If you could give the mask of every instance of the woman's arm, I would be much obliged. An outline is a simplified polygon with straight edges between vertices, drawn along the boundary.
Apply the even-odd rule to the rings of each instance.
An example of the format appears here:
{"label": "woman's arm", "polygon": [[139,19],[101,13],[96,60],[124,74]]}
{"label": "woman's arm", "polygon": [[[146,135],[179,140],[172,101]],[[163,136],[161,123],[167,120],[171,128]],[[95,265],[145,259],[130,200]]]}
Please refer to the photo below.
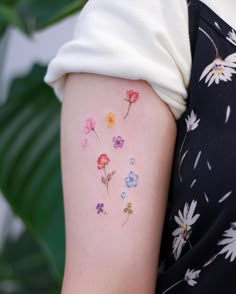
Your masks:
{"label": "woman's arm", "polygon": [[66,225],[66,263],[62,294],[69,294],[81,293],[86,294],[150,294],[155,292],[159,251],[168,193],[174,148],[176,137],[176,122],[169,108],[155,93],[147,82],[139,80],[130,80],[100,75],[85,73],[70,74],[67,79],[62,110],[61,133],[61,147],[63,182]]}

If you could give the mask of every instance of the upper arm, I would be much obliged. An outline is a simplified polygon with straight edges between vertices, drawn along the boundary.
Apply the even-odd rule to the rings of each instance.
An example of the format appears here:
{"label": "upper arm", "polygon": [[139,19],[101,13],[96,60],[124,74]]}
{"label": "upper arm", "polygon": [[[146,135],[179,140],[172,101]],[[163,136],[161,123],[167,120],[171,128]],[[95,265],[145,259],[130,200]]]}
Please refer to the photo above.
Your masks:
{"label": "upper arm", "polygon": [[[159,250],[167,200],[174,148],[176,137],[176,122],[166,103],[159,98],[147,82],[140,80],[131,80],[86,73],[70,74],[67,79],[62,110],[61,133],[61,150],[66,228],[66,264],[63,288],[63,294],[77,293],[118,294],[133,293],[146,294],[155,292]],[[138,100],[131,104],[124,99],[128,90],[132,90],[138,93]],[[119,136],[125,141],[115,147],[113,139]],[[104,204],[104,211],[99,213],[96,207],[99,202]],[[110,125],[104,118],[112,112]],[[101,154],[105,154],[103,163],[98,159]],[[130,104],[129,114],[124,118]]]}

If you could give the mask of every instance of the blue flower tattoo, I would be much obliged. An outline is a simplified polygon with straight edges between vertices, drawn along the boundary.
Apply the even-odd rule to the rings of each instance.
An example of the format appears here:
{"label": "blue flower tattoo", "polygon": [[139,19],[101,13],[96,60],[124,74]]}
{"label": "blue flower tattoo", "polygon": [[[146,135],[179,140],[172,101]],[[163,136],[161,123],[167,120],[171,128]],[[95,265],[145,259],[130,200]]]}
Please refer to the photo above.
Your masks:
{"label": "blue flower tattoo", "polygon": [[138,175],[131,171],[125,179],[126,185],[128,187],[136,187],[138,183]]}

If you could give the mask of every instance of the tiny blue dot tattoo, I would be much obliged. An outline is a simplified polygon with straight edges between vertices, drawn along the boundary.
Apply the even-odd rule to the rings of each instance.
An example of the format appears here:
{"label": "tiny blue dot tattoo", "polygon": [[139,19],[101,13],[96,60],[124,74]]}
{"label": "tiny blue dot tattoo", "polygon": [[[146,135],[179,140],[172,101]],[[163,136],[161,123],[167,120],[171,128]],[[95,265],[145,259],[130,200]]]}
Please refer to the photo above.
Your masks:
{"label": "tiny blue dot tattoo", "polygon": [[126,198],[126,193],[125,192],[121,192],[121,198],[124,198],[122,199]]}
{"label": "tiny blue dot tattoo", "polygon": [[135,158],[131,157],[133,158],[130,158],[130,164],[133,165],[135,164]]}

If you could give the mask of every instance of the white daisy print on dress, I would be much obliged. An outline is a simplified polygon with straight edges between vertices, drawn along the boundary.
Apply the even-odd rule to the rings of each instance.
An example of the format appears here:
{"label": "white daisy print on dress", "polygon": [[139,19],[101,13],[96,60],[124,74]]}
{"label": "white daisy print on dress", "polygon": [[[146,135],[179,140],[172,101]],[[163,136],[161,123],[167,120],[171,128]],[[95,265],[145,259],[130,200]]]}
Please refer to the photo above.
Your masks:
{"label": "white daisy print on dress", "polygon": [[236,46],[236,32],[232,29],[233,30],[228,32],[228,36],[225,38],[232,43],[232,44]]}
{"label": "white daisy print on dress", "polygon": [[212,38],[200,27],[199,26],[199,30],[203,32],[211,42],[213,45],[216,52],[216,55],[213,61],[208,65],[206,67],[203,71],[200,77],[199,81],[201,81],[204,77],[205,79],[205,83],[208,83],[208,87],[212,85],[215,81],[215,84],[219,84],[221,80],[226,82],[232,80],[232,76],[236,73],[236,70],[233,68],[236,68],[236,53],[234,53],[230,55],[223,60],[221,56],[219,54],[218,49]]}
{"label": "white daisy print on dress", "polygon": [[229,191],[229,192],[222,196],[218,201],[218,203],[220,203],[226,200],[232,193],[232,191]]}
{"label": "white daisy print on dress", "polygon": [[224,247],[215,255],[207,262],[204,265],[204,267],[212,263],[216,258],[218,256],[222,254],[225,254],[225,259],[226,259],[230,258],[230,262],[232,262],[235,260],[236,256],[236,222],[232,222],[229,229],[225,231],[223,235],[225,238],[221,240],[216,244],[220,245],[224,245]]}
{"label": "white daisy print on dress", "polygon": [[189,150],[186,150],[182,156],[182,152],[186,138],[187,138],[187,134],[191,131],[195,130],[198,127],[200,119],[197,119],[197,115],[195,114],[193,110],[192,110],[190,114],[190,115],[187,116],[187,119],[185,119],[186,123],[186,132],[180,149],[178,161],[178,172],[180,180],[182,183],[181,170],[181,166],[185,157]]}
{"label": "white daisy print on dress", "polygon": [[209,161],[207,161],[207,166],[209,170],[213,170],[212,169],[211,165]]}
{"label": "white daisy print on dress", "polygon": [[188,269],[185,274],[184,278],[180,280],[168,288],[163,292],[160,294],[164,294],[171,290],[171,289],[175,287],[179,284],[183,282],[185,282],[190,286],[195,286],[197,283],[196,279],[199,278],[201,270],[194,270],[194,269],[192,270]]}
{"label": "white daisy print on dress", "polygon": [[231,111],[231,109],[230,105],[228,105],[226,111],[225,123],[227,123],[228,122]]}
{"label": "white daisy print on dress", "polygon": [[214,22],[215,26],[220,30],[221,30],[221,28],[217,22]]}
{"label": "white daisy print on dress", "polygon": [[195,179],[194,179],[191,184],[190,187],[190,189],[193,187],[197,180]]}
{"label": "white daisy print on dress", "polygon": [[207,194],[204,192],[204,195],[206,202],[209,202],[209,198]]}
{"label": "white daisy print on dress", "polygon": [[172,232],[172,234],[174,237],[172,247],[173,251],[172,252],[174,256],[175,260],[177,260],[180,256],[183,248],[188,241],[188,243],[191,249],[192,247],[189,239],[192,233],[192,225],[196,222],[200,215],[201,214],[195,214],[194,216],[195,208],[196,210],[197,201],[193,200],[190,205],[186,202],[184,207],[183,214],[179,209],[178,212],[178,216],[174,216],[175,220],[179,226],[179,227]]}
{"label": "white daisy print on dress", "polygon": [[201,152],[202,154],[201,150],[200,150],[197,155],[196,160],[195,158],[194,168],[195,170],[197,166],[200,158],[201,156]]}

